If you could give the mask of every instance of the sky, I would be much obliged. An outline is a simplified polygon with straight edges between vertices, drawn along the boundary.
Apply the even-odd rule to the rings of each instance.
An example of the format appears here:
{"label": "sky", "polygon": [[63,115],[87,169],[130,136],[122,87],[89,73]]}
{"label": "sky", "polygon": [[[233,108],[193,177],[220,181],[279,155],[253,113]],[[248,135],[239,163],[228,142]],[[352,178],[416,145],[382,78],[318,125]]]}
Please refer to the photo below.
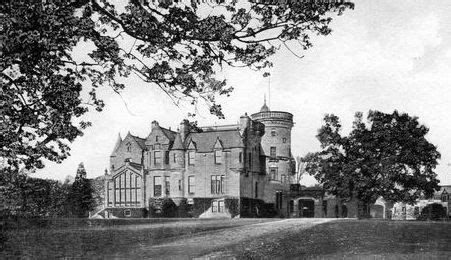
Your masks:
{"label": "sky", "polygon": [[[333,113],[340,117],[344,134],[350,129],[355,112],[360,111],[377,110],[390,113],[396,110],[418,117],[420,122],[430,129],[427,139],[437,147],[442,156],[436,171],[441,184],[451,184],[451,122],[449,115],[451,108],[451,29],[451,0],[423,1],[391,1],[387,0],[369,1],[355,1],[355,10],[348,10],[341,16],[335,17],[331,24],[332,35],[313,37],[313,47],[306,51],[296,51],[305,58],[299,59],[286,49],[281,49],[273,58],[274,65],[270,79],[262,77],[262,73],[243,68],[224,68],[222,72],[234,90],[230,97],[220,99],[226,119],[220,120],[209,114],[208,110],[200,108],[195,119],[202,125],[235,124],[245,112],[249,114],[259,111],[270,86],[270,109],[293,113],[295,124],[292,131],[292,151],[294,156],[302,156],[309,152],[318,151],[320,147],[315,136],[325,113]],[[106,87],[99,94],[106,102],[106,108],[100,113],[94,111],[87,114],[84,119],[90,120],[93,124],[84,134],[71,144],[71,156],[60,164],[48,162],[45,168],[35,173],[34,177],[49,178],[62,180],[68,175],[75,175],[78,164],[82,161],[90,178],[104,174],[104,170],[109,167],[109,158],[119,132],[124,138],[129,130],[134,135],[147,137],[152,120],[157,120],[161,126],[176,129],[187,113],[184,107],[176,107],[167,96],[154,86],[144,84],[134,77],[126,80],[127,86],[121,97]],[[308,185],[315,183],[313,177],[305,176],[302,183]]]}

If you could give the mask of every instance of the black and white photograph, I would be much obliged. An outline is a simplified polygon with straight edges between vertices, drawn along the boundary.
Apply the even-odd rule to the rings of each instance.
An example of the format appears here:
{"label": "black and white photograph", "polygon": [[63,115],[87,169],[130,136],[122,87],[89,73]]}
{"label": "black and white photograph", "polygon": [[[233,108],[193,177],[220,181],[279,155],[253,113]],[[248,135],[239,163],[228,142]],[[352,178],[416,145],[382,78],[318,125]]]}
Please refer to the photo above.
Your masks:
{"label": "black and white photograph", "polygon": [[446,0],[173,0],[1,0],[0,8],[0,259],[451,259],[451,2]]}

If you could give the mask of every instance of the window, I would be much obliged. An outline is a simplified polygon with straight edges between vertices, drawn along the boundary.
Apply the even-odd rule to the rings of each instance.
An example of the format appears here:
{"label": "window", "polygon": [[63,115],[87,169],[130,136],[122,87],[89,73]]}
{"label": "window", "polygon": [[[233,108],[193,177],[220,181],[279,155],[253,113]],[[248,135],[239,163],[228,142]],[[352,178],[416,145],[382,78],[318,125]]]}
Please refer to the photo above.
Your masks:
{"label": "window", "polygon": [[194,165],[195,159],[195,152],[193,151],[189,151],[188,154],[188,164],[190,165]]}
{"label": "window", "polygon": [[271,180],[277,180],[278,178],[278,169],[276,168],[270,168],[270,174]]}
{"label": "window", "polygon": [[188,179],[188,193],[190,194],[194,194],[195,184],[195,177],[193,176],[189,176]]}
{"label": "window", "polygon": [[219,201],[218,204],[218,212],[224,212],[225,208],[224,205],[224,201]]}
{"label": "window", "polygon": [[212,211],[213,213],[218,212],[218,203],[215,201],[213,201],[212,204]]}
{"label": "window", "polygon": [[276,156],[276,147],[270,147],[270,156],[271,158],[275,158]]}
{"label": "window", "polygon": [[113,189],[114,183],[112,182],[107,182],[107,184],[108,194],[107,192],[108,200],[107,198],[108,204],[109,206],[113,206],[113,200],[114,196],[113,193]]}
{"label": "window", "polygon": [[175,152],[173,155],[173,163],[176,163],[176,157],[177,159]]}
{"label": "window", "polygon": [[165,193],[168,197],[170,194],[170,180],[169,182],[168,177],[165,177]]}
{"label": "window", "polygon": [[182,191],[182,180],[178,180],[178,190],[181,191]]}
{"label": "window", "polygon": [[126,148],[127,152],[131,152],[131,144],[129,141],[126,145]]}
{"label": "window", "polygon": [[272,137],[276,136],[276,131],[275,130],[271,130],[271,136],[274,136]]}
{"label": "window", "polygon": [[155,151],[154,154],[154,165],[161,164],[161,151]]}
{"label": "window", "polygon": [[241,152],[239,152],[239,163],[242,163],[243,159],[243,153]]}
{"label": "window", "polygon": [[281,182],[286,183],[288,183],[288,176],[284,174],[282,174],[281,177]]}
{"label": "window", "polygon": [[216,165],[217,164],[221,164],[222,160],[222,153],[224,153],[220,150],[215,150],[214,155]]}
{"label": "window", "polygon": [[127,217],[131,217],[131,210],[127,209],[128,210],[124,210],[124,216]]}
{"label": "window", "polygon": [[225,210],[224,201],[220,200],[222,201],[212,201],[212,205],[211,206],[212,212],[216,213],[217,212],[224,212]]}
{"label": "window", "polygon": [[282,138],[283,143],[286,143],[287,139],[286,138]]}
{"label": "window", "polygon": [[159,142],[159,136],[157,136],[159,135],[155,136],[155,142]]}
{"label": "window", "polygon": [[162,188],[161,177],[159,176],[154,176],[154,197],[158,197],[162,195]]}
{"label": "window", "polygon": [[224,184],[225,176],[223,175],[212,175],[211,178],[211,194],[223,194],[224,192]]}
{"label": "window", "polygon": [[165,163],[165,164],[169,164],[169,151],[165,151],[165,161],[164,159]]}
{"label": "window", "polygon": [[107,193],[108,201],[108,205],[112,205],[114,200],[115,206],[139,206],[141,202],[141,176],[130,171],[126,171],[119,175],[114,178],[114,182],[108,183],[108,195]]}
{"label": "window", "polygon": [[248,153],[248,165],[250,169],[252,166],[252,153]]}

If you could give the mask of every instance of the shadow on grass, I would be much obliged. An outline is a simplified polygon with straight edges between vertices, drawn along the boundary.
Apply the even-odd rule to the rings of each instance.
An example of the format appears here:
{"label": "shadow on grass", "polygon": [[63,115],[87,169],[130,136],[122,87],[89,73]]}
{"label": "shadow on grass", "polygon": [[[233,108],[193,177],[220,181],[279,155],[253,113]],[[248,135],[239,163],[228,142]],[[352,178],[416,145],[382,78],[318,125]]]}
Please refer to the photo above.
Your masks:
{"label": "shadow on grass", "polygon": [[360,220],[340,220],[318,225],[311,228],[297,232],[287,232],[269,237],[261,237],[240,245],[224,249],[227,255],[242,258],[263,258],[280,257],[297,258],[323,256],[333,258],[356,255],[386,255],[420,254],[438,252],[451,255],[451,222],[423,222]]}
{"label": "shadow on grass", "polygon": [[153,219],[145,221],[110,221],[99,222],[94,226],[87,224],[77,224],[73,226],[67,225],[67,221],[61,221],[65,224],[43,225],[32,225],[27,228],[8,229],[3,232],[3,244],[0,240],[0,257],[51,258],[73,257],[77,258],[106,257],[120,257],[126,255],[137,257],[146,255],[146,248],[169,240],[202,232],[215,230],[269,221],[264,219],[254,220],[233,220],[229,219],[219,220],[212,219],[208,220],[160,220]]}

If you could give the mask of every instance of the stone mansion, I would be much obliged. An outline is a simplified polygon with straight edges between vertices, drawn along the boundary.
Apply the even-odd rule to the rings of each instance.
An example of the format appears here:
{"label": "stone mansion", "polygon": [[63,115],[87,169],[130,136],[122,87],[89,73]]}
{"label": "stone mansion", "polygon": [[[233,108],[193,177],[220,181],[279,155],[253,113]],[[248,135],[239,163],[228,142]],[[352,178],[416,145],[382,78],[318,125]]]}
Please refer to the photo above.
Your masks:
{"label": "stone mansion", "polygon": [[290,177],[295,173],[295,162],[291,153],[291,130],[293,126],[293,115],[287,112],[271,111],[265,102],[260,111],[249,116],[245,113],[235,125],[200,127],[192,126],[186,119],[181,123],[177,132],[160,126],[157,121],[152,121],[150,134],[145,138],[134,136],[130,133],[123,139],[119,136],[110,158],[110,173],[105,176],[104,209],[99,214],[103,217],[145,217],[154,212],[161,211],[161,200],[171,199],[176,206],[183,204],[190,208],[191,217],[228,217],[263,216],[264,212],[271,211],[276,214],[285,211],[282,194],[290,189]]}

